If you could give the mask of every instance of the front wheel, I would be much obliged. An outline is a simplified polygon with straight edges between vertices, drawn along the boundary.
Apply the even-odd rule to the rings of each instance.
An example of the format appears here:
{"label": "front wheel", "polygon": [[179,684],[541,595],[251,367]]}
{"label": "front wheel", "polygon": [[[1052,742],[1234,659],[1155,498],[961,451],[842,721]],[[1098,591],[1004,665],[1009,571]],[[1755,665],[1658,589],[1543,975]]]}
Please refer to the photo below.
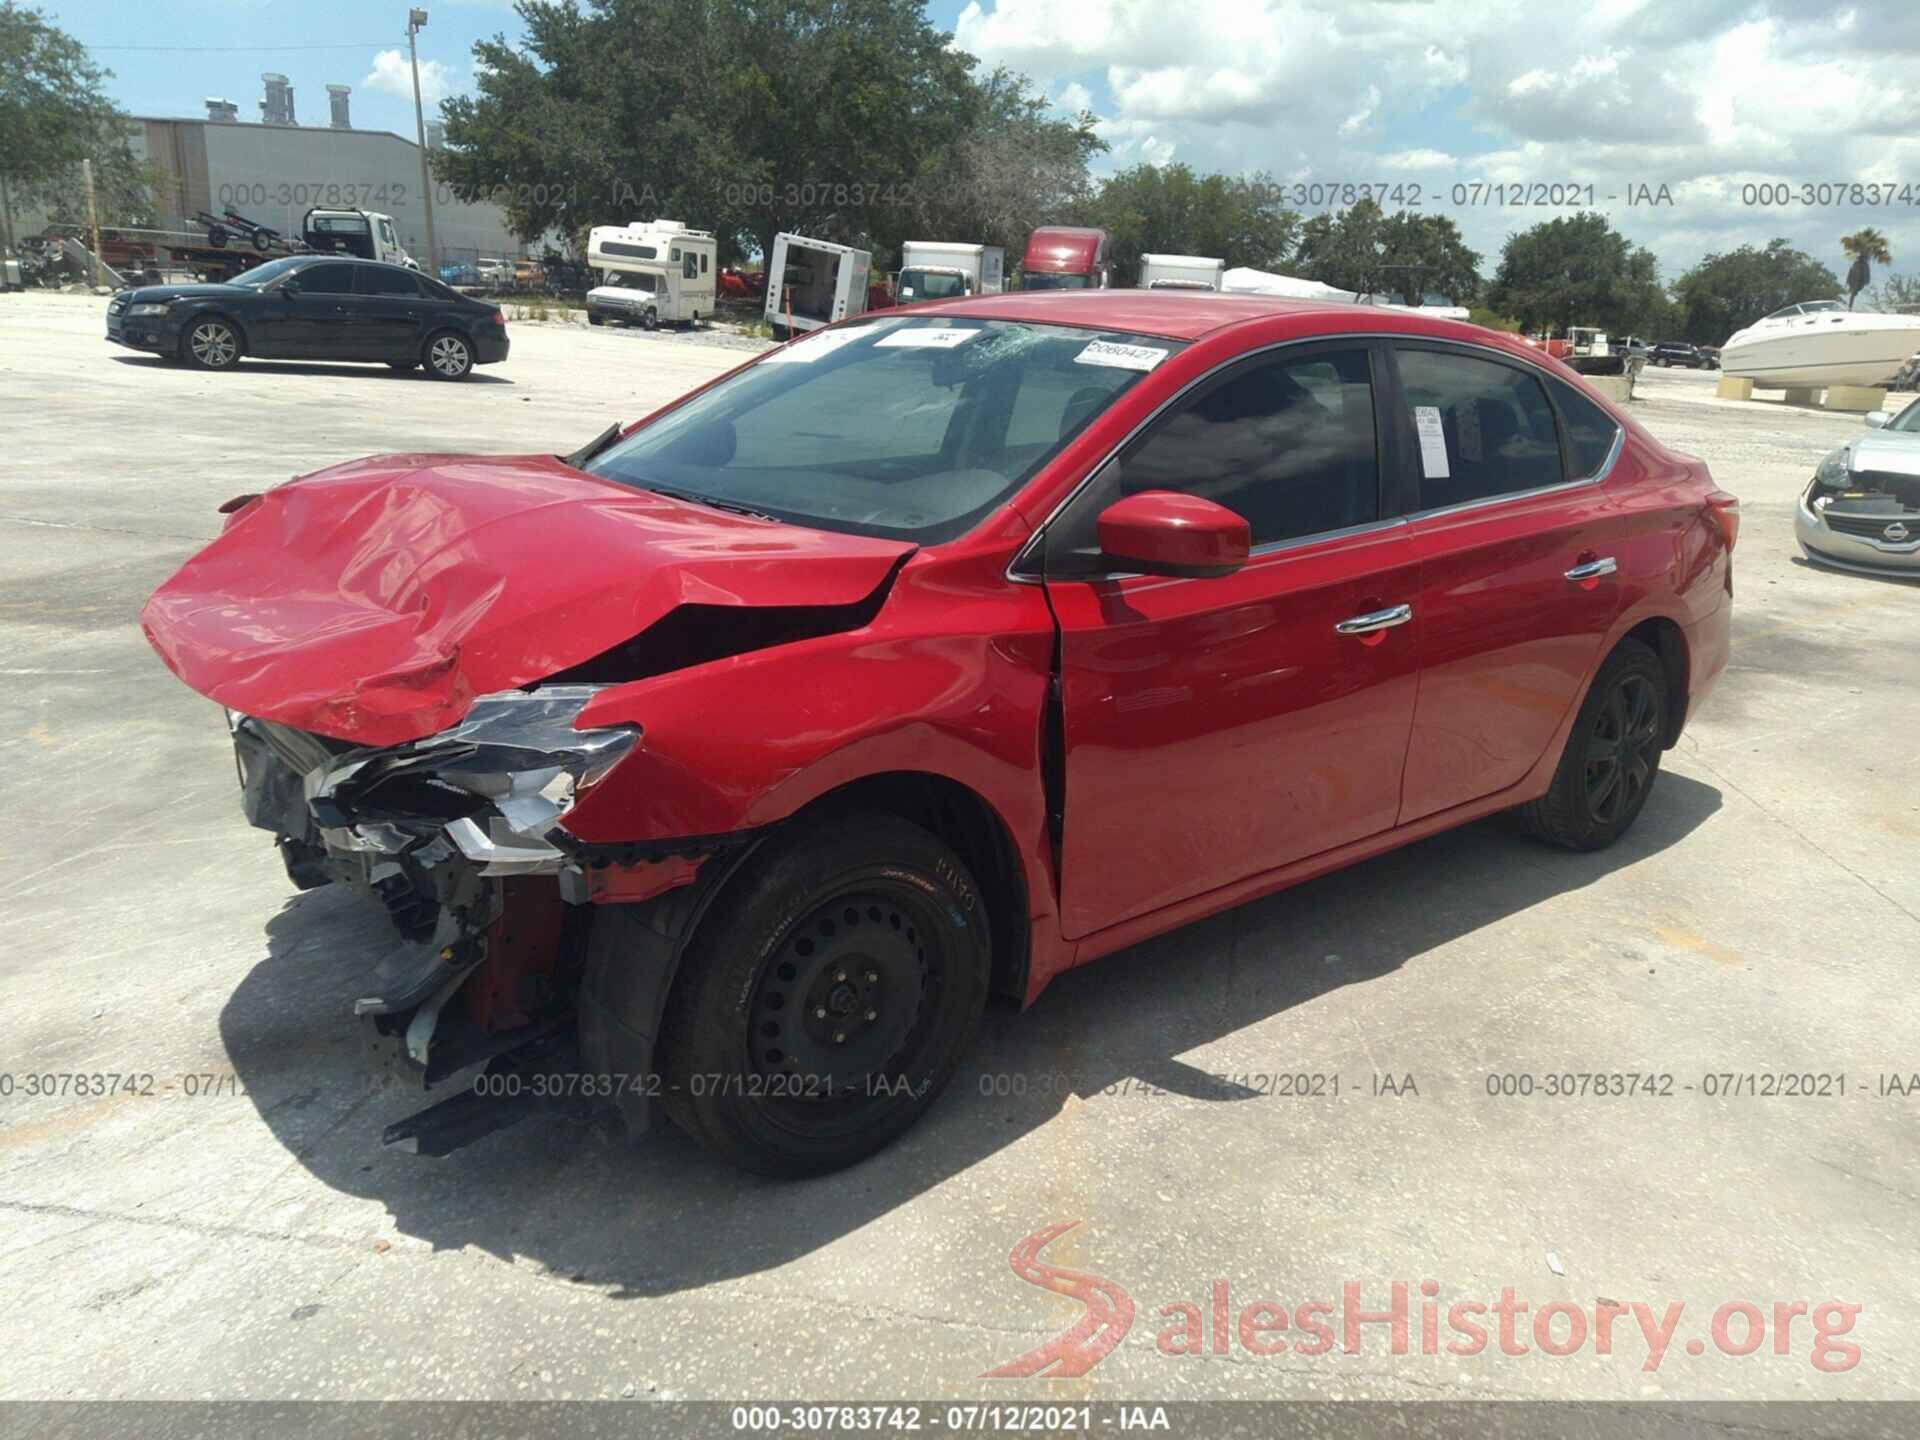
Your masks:
{"label": "front wheel", "polygon": [[799,827],[770,842],[710,913],[688,950],[662,1026],[664,1108],[681,1130],[743,1168],[777,1176],[815,1174],[842,1168],[884,1147],[914,1123],[948,1082],[984,1011],[992,959],[985,905],[970,874],[953,850],[926,830],[889,814],[870,814]]}
{"label": "front wheel", "polygon": [[216,316],[193,321],[181,341],[180,354],[183,360],[198,368],[217,371],[231,369],[237,362],[241,349],[238,335],[230,323]]}
{"label": "front wheel", "polygon": [[643,329],[650,331],[657,329],[658,325],[658,316],[655,308],[649,307],[643,315],[641,323]]}
{"label": "front wheel", "polygon": [[472,347],[464,336],[449,331],[439,333],[430,339],[424,349],[424,359],[428,373],[436,379],[457,380],[465,378],[473,368]]}
{"label": "front wheel", "polygon": [[1666,733],[1668,702],[1665,672],[1659,657],[1646,644],[1627,638],[1604,661],[1575,720],[1547,795],[1518,809],[1521,826],[1538,837],[1576,850],[1598,850],[1611,844],[1628,830],[1646,803],[1655,782]]}

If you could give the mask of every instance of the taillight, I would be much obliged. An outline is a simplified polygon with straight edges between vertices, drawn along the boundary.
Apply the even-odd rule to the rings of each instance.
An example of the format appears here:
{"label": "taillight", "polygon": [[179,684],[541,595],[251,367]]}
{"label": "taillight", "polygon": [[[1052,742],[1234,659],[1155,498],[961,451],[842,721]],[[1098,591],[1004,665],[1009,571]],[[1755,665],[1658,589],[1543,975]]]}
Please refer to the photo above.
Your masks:
{"label": "taillight", "polygon": [[1739,501],[1737,496],[1723,490],[1715,489],[1707,497],[1708,511],[1719,525],[1729,553],[1734,547],[1739,530]]}
{"label": "taillight", "polygon": [[495,308],[491,314],[492,323],[501,328],[505,327],[505,320],[504,313],[500,308]]}

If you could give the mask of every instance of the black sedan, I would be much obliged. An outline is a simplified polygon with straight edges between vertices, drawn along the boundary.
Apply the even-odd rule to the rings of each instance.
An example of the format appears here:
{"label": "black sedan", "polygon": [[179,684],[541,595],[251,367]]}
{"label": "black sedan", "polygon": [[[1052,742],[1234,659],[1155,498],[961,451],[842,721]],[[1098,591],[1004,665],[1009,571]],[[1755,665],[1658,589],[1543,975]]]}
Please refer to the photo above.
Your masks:
{"label": "black sedan", "polygon": [[262,264],[225,283],[141,287],[117,293],[108,304],[106,339],[213,371],[231,369],[241,357],[383,362],[400,371],[423,365],[429,377],[452,380],[464,378],[474,366],[506,360],[510,348],[503,313],[493,304],[464,297],[442,283],[401,266],[332,256],[293,256]]}
{"label": "black sedan", "polygon": [[1686,342],[1662,341],[1652,349],[1651,362],[1657,366],[1681,366],[1687,368],[1713,368],[1717,360],[1701,348]]}

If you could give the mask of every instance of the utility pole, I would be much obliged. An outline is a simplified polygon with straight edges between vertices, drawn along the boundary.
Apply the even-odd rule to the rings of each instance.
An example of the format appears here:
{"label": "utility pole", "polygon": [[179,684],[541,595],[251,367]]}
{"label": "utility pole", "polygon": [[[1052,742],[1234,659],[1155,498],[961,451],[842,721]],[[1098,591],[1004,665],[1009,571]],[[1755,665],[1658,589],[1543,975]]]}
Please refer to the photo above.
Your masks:
{"label": "utility pole", "polygon": [[417,136],[419,150],[422,194],[425,216],[427,262],[422,268],[424,273],[436,279],[440,276],[433,216],[431,181],[418,66],[416,38],[418,31],[427,25],[428,11],[413,7],[409,12],[408,35],[416,115]]}
{"label": "utility pole", "polygon": [[83,180],[91,242],[91,287],[97,288],[101,285],[100,262],[101,241],[97,213],[95,190],[91,160],[83,158],[82,163]]}

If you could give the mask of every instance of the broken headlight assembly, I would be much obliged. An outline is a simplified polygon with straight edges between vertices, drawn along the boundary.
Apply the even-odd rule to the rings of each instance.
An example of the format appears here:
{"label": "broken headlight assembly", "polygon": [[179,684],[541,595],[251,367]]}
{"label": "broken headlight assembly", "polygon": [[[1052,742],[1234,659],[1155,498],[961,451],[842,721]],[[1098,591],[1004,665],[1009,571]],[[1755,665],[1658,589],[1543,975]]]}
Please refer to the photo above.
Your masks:
{"label": "broken headlight assembly", "polygon": [[1846,490],[1851,483],[1850,452],[1844,445],[1829,454],[1817,465],[1807,498],[1809,506],[1817,512],[1825,507],[1837,494]]}
{"label": "broken headlight assembly", "polygon": [[381,750],[350,750],[305,773],[306,804],[329,850],[392,852],[396,840],[423,825],[440,830],[484,877],[558,872],[564,856],[546,837],[580,791],[600,779],[631,750],[641,734],[635,725],[578,730],[573,723],[600,686],[556,685],[528,691],[504,691],[479,697],[459,724],[425,739]]}

